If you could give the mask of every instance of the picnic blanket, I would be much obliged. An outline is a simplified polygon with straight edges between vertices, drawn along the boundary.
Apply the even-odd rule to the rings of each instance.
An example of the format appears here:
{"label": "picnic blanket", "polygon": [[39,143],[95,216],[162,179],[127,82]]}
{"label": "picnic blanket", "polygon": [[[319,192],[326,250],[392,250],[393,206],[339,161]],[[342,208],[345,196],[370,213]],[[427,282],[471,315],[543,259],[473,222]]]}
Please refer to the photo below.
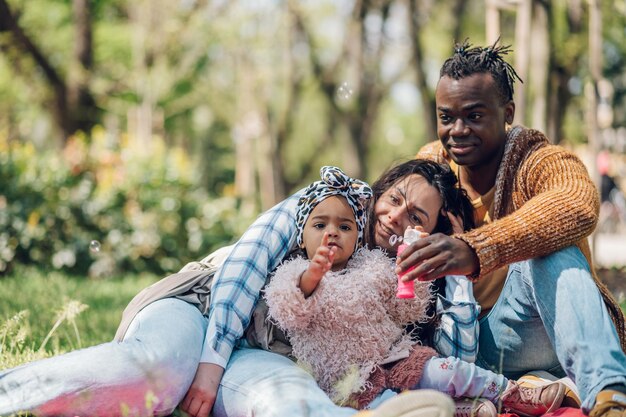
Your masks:
{"label": "picnic blanket", "polygon": [[[542,417],[587,417],[580,408],[567,407],[563,407],[558,409],[553,412],[544,414]],[[521,417],[516,414],[510,413],[501,413],[498,417]]]}

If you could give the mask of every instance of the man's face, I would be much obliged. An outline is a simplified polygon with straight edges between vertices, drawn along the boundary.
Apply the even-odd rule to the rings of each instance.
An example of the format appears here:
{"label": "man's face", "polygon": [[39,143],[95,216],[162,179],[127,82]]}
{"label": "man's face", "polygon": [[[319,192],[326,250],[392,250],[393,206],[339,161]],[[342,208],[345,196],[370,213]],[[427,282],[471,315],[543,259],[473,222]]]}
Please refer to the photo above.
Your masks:
{"label": "man's face", "polygon": [[495,82],[490,74],[480,73],[456,80],[452,78],[445,76],[439,80],[436,91],[437,126],[438,136],[445,149],[457,164],[472,167],[478,167],[488,164],[497,158],[498,164],[502,155],[506,137],[506,123],[512,123],[515,109],[513,101],[502,103],[502,98],[497,94]]}

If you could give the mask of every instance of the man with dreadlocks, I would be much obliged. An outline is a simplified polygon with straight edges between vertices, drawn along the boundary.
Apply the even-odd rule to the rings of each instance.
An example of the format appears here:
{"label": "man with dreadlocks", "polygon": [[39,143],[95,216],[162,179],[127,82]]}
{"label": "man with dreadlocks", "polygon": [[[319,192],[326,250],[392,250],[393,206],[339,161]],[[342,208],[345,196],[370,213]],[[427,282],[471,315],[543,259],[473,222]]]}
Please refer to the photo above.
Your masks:
{"label": "man with dreadlocks", "polygon": [[415,264],[421,264],[407,275],[412,279],[429,280],[452,274],[466,275],[475,282],[474,293],[481,306],[478,365],[498,370],[510,377],[517,377],[531,370],[543,370],[559,376],[567,375],[575,382],[582,400],[582,410],[594,417],[626,417],[626,369],[624,317],[617,303],[593,271],[587,238],[597,223],[599,207],[598,193],[583,163],[574,155],[559,146],[551,145],[541,132],[519,126],[511,127],[514,116],[513,85],[518,76],[514,70],[503,58],[510,50],[508,46],[472,47],[467,41],[456,45],[454,53],[442,66],[436,92],[436,104],[439,141],[428,144],[417,155],[449,164],[473,201],[476,229],[453,236],[435,235],[419,240],[399,256],[397,270],[402,271]]}

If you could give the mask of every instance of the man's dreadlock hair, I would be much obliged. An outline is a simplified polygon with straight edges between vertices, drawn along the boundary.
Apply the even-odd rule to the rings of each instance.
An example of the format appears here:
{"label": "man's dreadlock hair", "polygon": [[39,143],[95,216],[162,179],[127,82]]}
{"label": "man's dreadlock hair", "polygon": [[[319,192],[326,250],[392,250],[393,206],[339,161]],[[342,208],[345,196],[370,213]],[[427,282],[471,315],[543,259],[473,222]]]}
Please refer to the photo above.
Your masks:
{"label": "man's dreadlock hair", "polygon": [[503,59],[503,55],[507,55],[511,50],[511,45],[498,45],[499,39],[491,46],[485,47],[474,47],[466,40],[462,43],[455,43],[454,54],[445,61],[440,71],[440,77],[447,76],[456,80],[480,73],[489,73],[493,78],[495,82],[498,94],[500,95],[503,102],[507,102],[513,99],[514,87],[515,78],[523,82],[510,64]]}

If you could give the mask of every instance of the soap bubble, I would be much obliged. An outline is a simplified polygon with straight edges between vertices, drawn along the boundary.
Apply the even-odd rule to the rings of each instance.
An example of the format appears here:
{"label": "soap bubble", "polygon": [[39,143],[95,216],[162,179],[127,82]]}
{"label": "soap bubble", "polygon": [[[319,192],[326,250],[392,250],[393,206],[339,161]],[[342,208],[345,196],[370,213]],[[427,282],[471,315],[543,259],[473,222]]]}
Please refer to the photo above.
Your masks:
{"label": "soap bubble", "polygon": [[91,252],[96,253],[100,251],[101,250],[101,246],[100,242],[96,240],[92,240],[90,243],[89,247]]}
{"label": "soap bubble", "polygon": [[347,82],[344,82],[338,87],[337,92],[337,96],[341,99],[347,100],[348,99],[352,96],[353,92],[353,90],[352,90]]}
{"label": "soap bubble", "polygon": [[394,234],[389,238],[389,242],[392,247],[396,245],[396,243],[399,244],[403,241],[403,237],[402,236],[398,236]]}

